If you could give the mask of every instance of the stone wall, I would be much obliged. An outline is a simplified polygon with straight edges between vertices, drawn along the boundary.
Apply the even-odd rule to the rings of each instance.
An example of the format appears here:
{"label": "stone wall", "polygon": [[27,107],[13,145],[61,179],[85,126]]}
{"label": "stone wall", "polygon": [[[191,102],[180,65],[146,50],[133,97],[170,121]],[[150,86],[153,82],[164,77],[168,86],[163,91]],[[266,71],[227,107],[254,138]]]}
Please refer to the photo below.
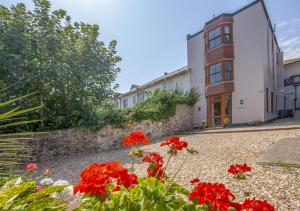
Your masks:
{"label": "stone wall", "polygon": [[51,132],[46,135],[39,141],[31,142],[33,150],[29,153],[33,155],[40,161],[51,160],[57,156],[70,155],[75,155],[78,153],[83,153],[100,152],[100,151],[117,149],[122,147],[123,138],[132,131],[141,130],[152,139],[157,139],[166,136],[175,134],[179,132],[190,130],[192,127],[192,107],[185,105],[177,105],[176,110],[176,114],[168,119],[161,121],[153,121],[147,120],[136,123],[132,123],[126,126],[126,128],[117,128],[110,126],[108,126],[98,131],[92,131],[85,129],[71,129]]}

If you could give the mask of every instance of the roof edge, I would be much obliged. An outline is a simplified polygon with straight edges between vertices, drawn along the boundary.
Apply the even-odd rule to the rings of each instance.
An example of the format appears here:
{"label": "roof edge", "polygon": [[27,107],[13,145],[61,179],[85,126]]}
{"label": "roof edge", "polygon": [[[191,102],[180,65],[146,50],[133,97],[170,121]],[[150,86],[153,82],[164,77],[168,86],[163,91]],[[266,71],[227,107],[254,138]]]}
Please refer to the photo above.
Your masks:
{"label": "roof edge", "polygon": [[[186,66],[183,67],[171,72],[167,75],[158,77],[150,81],[145,83],[145,84],[140,85],[139,87],[124,93],[121,94],[117,97],[120,98],[125,97],[131,94],[135,93],[139,91],[141,91],[158,83],[169,78],[171,78],[185,73],[190,72],[190,68],[189,68]],[[173,73],[175,75],[170,75]],[[178,71],[177,73],[175,72]],[[161,77],[163,78],[160,78]]]}

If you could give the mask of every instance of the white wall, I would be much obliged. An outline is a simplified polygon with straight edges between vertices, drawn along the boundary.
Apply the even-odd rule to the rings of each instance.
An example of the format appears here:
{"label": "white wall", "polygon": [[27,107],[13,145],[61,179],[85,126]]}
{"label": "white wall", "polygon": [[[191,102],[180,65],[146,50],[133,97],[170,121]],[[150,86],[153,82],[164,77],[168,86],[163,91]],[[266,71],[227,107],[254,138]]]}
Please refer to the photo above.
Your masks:
{"label": "white wall", "polygon": [[287,65],[284,66],[285,71],[284,74],[284,78],[287,79],[291,77],[291,76],[300,75],[300,62],[297,62]]}
{"label": "white wall", "polygon": [[[166,88],[168,84],[172,84],[173,90],[177,87],[176,86],[181,89],[185,92],[190,90],[190,72],[186,72],[186,73],[181,74],[165,80],[163,80],[156,84],[152,86],[145,89],[142,89],[127,96],[121,98],[121,108],[123,108],[123,101],[124,99],[128,99],[128,107],[131,107],[137,103],[137,93],[142,92],[144,92],[144,99],[147,99],[147,93],[152,92],[153,92],[158,89],[162,90],[166,90]],[[134,99],[134,98],[136,98],[135,102]]]}
{"label": "white wall", "polygon": [[[277,112],[273,115],[269,114],[267,115],[265,110],[265,91],[267,86],[269,89],[269,100],[271,91],[274,93],[274,99],[275,101],[276,87],[276,73],[273,81],[273,76],[271,48],[271,43],[272,39],[269,38],[269,59],[268,61],[268,29],[269,31],[269,37],[271,37],[271,32],[261,3],[258,3],[241,12],[234,15],[233,32],[234,58],[234,91],[232,97],[232,114],[233,124],[246,123],[253,121],[265,121],[274,117]],[[239,104],[241,99],[243,99],[244,103],[243,105]],[[277,71],[275,67],[275,73]]]}
{"label": "white wall", "polygon": [[202,120],[207,120],[207,100],[205,94],[205,55],[204,36],[203,32],[187,40],[188,67],[189,68],[191,69],[191,88],[195,88],[199,91],[200,95],[200,99],[194,106],[194,113],[193,117],[194,117],[193,123],[194,127],[198,127],[201,124]]}

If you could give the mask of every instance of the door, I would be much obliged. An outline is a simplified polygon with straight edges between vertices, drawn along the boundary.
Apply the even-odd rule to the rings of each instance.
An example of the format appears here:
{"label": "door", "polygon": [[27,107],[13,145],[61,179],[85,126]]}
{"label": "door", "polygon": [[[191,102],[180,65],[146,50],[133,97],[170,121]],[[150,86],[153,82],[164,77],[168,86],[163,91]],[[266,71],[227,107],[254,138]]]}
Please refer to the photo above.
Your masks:
{"label": "door", "polygon": [[213,106],[212,111],[212,118],[213,118],[212,120],[213,126],[220,126],[222,124],[221,119],[221,102],[215,102],[211,105]]}

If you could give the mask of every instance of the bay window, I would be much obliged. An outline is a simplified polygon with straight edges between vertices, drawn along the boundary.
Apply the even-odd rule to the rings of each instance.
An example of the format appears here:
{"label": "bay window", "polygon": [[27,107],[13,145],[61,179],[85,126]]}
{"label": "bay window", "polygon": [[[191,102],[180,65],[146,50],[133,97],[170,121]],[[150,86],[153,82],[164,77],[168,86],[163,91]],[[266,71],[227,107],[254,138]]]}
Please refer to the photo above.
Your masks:
{"label": "bay window", "polygon": [[231,61],[227,61],[225,62],[209,65],[207,69],[208,83],[211,84],[217,83],[221,81],[227,81],[232,80],[232,72],[233,70],[232,63]]}
{"label": "bay window", "polygon": [[217,47],[223,44],[227,44],[232,43],[232,26],[231,24],[227,24],[218,27],[208,32],[208,47],[209,49]]}

